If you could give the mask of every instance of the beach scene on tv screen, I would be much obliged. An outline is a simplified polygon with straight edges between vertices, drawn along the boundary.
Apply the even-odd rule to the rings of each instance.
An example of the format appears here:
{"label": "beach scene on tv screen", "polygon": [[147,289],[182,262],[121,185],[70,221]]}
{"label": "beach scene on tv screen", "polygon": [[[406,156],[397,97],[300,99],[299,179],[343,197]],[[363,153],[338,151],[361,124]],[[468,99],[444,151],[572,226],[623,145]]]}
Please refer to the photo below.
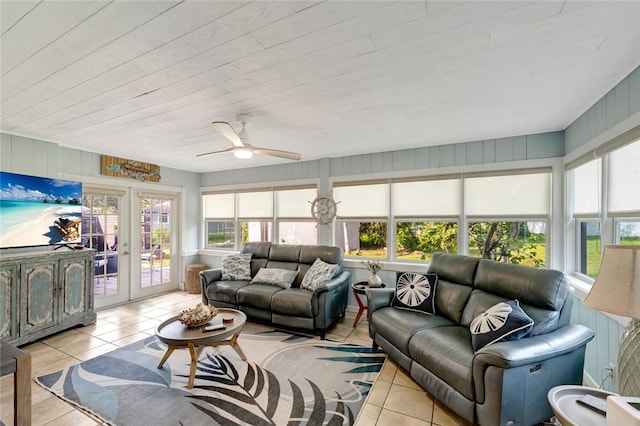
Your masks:
{"label": "beach scene on tv screen", "polygon": [[24,175],[4,172],[0,172],[0,247],[19,247],[74,242],[80,241],[82,186],[80,182]]}

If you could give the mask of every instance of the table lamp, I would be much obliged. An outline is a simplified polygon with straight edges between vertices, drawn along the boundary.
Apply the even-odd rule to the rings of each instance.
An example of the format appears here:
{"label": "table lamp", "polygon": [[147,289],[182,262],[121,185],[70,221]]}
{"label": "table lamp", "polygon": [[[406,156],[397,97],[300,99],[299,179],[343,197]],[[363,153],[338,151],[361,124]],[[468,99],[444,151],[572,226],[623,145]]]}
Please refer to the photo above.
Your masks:
{"label": "table lamp", "polygon": [[584,300],[584,304],[598,310],[610,313],[632,318],[625,330],[620,343],[618,363],[619,393],[625,396],[640,396],[640,246],[624,245],[605,245],[602,260],[598,275],[588,295]]}

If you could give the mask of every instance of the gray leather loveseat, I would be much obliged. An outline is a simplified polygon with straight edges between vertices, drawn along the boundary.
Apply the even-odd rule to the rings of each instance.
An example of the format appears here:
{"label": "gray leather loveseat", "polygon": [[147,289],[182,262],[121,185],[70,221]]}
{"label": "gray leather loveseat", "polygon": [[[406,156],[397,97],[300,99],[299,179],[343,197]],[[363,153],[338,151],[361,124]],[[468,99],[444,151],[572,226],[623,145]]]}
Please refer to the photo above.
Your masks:
{"label": "gray leather loveseat", "polygon": [[[434,253],[427,272],[437,274],[438,280],[435,289],[435,315],[392,307],[395,289],[367,289],[369,329],[375,351],[381,348],[410,373],[411,377],[436,398],[468,421],[484,425],[532,425],[554,416],[546,397],[552,387],[562,384],[582,384],[585,346],[593,337],[593,332],[586,327],[569,323],[574,294],[562,272],[548,269],[539,269],[458,255]],[[493,343],[474,352],[470,327],[472,320],[497,303],[517,299],[521,308],[534,322],[530,334],[518,340]]]}
{"label": "gray leather loveseat", "polygon": [[[281,326],[319,331],[323,339],[325,332],[339,317],[344,316],[347,305],[351,273],[343,270],[343,254],[341,248],[329,246],[297,245],[282,245],[265,242],[252,242],[244,245],[240,253],[251,253],[250,267],[252,280],[256,277],[261,268],[275,268],[281,270],[298,271],[289,289],[274,285],[253,283],[249,280],[222,280],[222,268],[211,269],[200,272],[203,303],[208,303],[218,307],[228,307],[241,310],[249,316]],[[300,288],[305,275],[317,259],[338,266],[334,277],[313,290]]]}

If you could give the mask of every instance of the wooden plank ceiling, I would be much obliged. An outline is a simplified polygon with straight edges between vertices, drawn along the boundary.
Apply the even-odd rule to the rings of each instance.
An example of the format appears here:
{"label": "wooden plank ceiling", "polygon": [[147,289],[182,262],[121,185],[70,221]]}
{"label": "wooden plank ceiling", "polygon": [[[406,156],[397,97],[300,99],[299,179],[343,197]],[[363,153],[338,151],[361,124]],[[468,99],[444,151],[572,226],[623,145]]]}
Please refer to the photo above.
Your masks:
{"label": "wooden plank ceiling", "polygon": [[487,139],[563,129],[640,64],[640,2],[636,1],[471,1],[323,1],[44,1],[0,1],[1,31],[0,128],[3,132],[54,142],[60,145],[198,172],[282,163],[288,160],[262,155],[242,161],[229,154],[196,158],[197,154],[232,146],[210,125],[213,120],[228,121],[239,130],[237,115],[246,112],[253,117],[247,128],[253,145],[299,152],[305,160]]}

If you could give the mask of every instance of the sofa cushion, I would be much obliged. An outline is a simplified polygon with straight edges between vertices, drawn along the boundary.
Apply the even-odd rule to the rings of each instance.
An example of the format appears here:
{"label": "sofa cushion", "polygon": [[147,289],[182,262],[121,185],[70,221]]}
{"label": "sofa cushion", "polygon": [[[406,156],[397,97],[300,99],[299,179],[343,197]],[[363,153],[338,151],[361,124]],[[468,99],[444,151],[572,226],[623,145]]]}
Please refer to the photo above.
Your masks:
{"label": "sofa cushion", "polygon": [[433,253],[429,264],[428,273],[434,273],[438,275],[438,290],[436,296],[436,313],[451,320],[457,324],[460,324],[464,308],[470,294],[473,289],[473,284],[474,278],[480,259],[461,255],[442,253]]}
{"label": "sofa cushion", "polygon": [[431,315],[435,314],[435,299],[438,277],[434,274],[423,274],[411,272],[396,272],[396,285],[394,298],[392,301],[392,306],[405,309],[409,309],[419,311]]}
{"label": "sofa cushion", "polygon": [[473,287],[500,296],[505,300],[517,299],[525,312],[534,320],[535,324],[531,334],[533,336],[555,330],[560,326],[568,324],[570,316],[562,317],[565,322],[561,323],[561,310],[570,292],[570,288],[566,276],[562,271],[509,264],[484,259],[480,261]]}
{"label": "sofa cushion", "polygon": [[277,268],[261,268],[256,275],[251,281],[252,284],[261,284],[274,285],[283,288],[290,288],[298,273],[297,271],[293,271]]}
{"label": "sofa cushion", "polygon": [[534,322],[520,307],[517,300],[511,300],[504,302],[500,302],[490,308],[478,316],[471,322],[470,329],[472,337],[472,344],[475,351],[493,343],[504,341],[517,340],[529,334],[533,326]]}
{"label": "sofa cushion", "polygon": [[225,257],[222,261],[222,280],[251,280],[251,270],[250,263],[252,255],[251,253],[242,253]]}
{"label": "sofa cushion", "polygon": [[239,305],[264,310],[270,310],[271,306],[271,300],[274,294],[279,291],[285,291],[281,288],[276,286],[260,284],[251,284],[238,290],[236,297]]}
{"label": "sofa cushion", "polygon": [[[291,289],[282,290],[274,294],[271,301],[271,308],[272,312],[283,315],[310,318],[314,318],[314,311],[316,314],[318,310],[317,306],[313,306],[313,293],[302,289],[291,288]],[[317,297],[314,302],[317,304]]]}
{"label": "sofa cushion", "polygon": [[370,319],[372,328],[376,331],[376,335],[380,335],[405,355],[409,357],[409,339],[418,331],[425,328],[448,326],[454,325],[451,321],[439,316],[427,315],[417,311],[407,310],[390,307],[386,307],[377,310],[372,314]]}
{"label": "sofa cushion", "polygon": [[207,286],[206,291],[207,300],[224,302],[230,304],[237,305],[237,299],[236,295],[238,290],[250,284],[250,281],[216,281]]}
{"label": "sofa cushion", "polygon": [[299,288],[313,291],[324,283],[330,280],[338,274],[339,270],[339,265],[326,263],[319,258],[317,258],[311,267],[306,273]]}
{"label": "sofa cushion", "polygon": [[419,331],[409,340],[409,354],[413,360],[432,372],[453,388],[470,400],[474,400],[474,393],[472,371],[474,353],[471,343],[471,334],[468,328],[460,326],[445,326],[434,328],[427,328]]}

